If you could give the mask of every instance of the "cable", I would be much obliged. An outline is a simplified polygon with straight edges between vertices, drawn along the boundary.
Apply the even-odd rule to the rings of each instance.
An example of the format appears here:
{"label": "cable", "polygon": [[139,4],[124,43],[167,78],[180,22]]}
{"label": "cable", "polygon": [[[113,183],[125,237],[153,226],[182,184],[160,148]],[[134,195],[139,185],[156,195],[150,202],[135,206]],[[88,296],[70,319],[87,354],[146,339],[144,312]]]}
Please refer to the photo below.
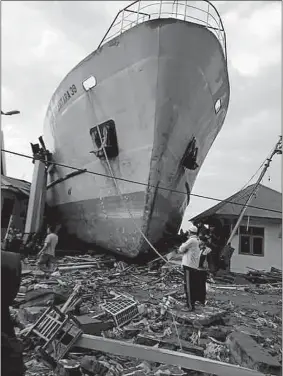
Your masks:
{"label": "cable", "polygon": [[[257,170],[249,180],[240,190],[240,192],[243,191],[256,175],[259,171],[264,165],[267,159],[268,159],[274,148],[273,146],[272,148],[265,159],[264,160],[261,164]],[[247,196],[246,192],[243,196],[238,198],[238,200],[240,200],[246,197]]]}
{"label": "cable", "polygon": [[249,180],[240,190],[241,191],[245,189],[252,180],[257,174],[259,171],[263,166],[266,161],[266,158],[262,163],[257,170]]}
{"label": "cable", "polygon": [[[245,189],[251,181],[256,175],[262,167],[264,164],[266,160],[264,160],[264,161],[258,169],[245,185],[241,188],[239,192],[240,192],[244,191]],[[239,201],[243,199],[249,195],[250,193],[245,192],[245,193],[243,192],[243,195],[238,198]]]}
{"label": "cable", "polygon": [[[157,188],[161,190],[168,191],[172,193],[178,193],[182,194],[187,195],[187,192],[180,191],[158,186],[153,185],[146,183],[139,182],[123,178],[115,177],[118,180],[148,187]],[[55,165],[87,173],[94,175],[99,176],[110,178],[114,178],[112,176],[96,172],[90,171],[86,169],[79,168],[56,162],[50,162],[51,165]],[[239,203],[223,199],[219,199],[202,195],[194,194],[191,193],[190,196],[201,198],[224,203],[229,203],[240,206],[245,206]],[[33,160],[35,157],[27,155],[20,153],[14,152],[9,150],[1,149],[1,151],[11,154],[23,157]],[[260,207],[256,206],[248,205],[248,207],[260,210],[268,211],[282,214],[282,211]],[[46,163],[46,159],[38,159],[43,162]]]}

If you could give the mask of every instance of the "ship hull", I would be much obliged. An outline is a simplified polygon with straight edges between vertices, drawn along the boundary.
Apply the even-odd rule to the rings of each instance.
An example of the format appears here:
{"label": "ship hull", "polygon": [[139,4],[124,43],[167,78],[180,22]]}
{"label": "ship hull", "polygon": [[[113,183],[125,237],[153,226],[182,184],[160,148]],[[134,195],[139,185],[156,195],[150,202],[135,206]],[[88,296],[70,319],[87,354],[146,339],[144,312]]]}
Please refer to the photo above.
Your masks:
{"label": "ship hull", "polygon": [[[52,153],[54,161],[101,174],[97,175],[85,173],[72,177],[50,187],[47,191],[47,203],[58,210],[61,221],[69,233],[90,244],[96,244],[105,249],[133,257],[149,249],[146,238],[155,245],[165,233],[177,234],[189,198],[186,194],[186,182],[190,192],[204,160],[225,119],[229,101],[229,85],[226,62],[221,46],[215,36],[205,28],[195,24],[171,19],[159,19],[138,25],[109,42],[89,56],[68,74],[52,97],[45,121],[44,136],[47,146]],[[90,132],[92,127],[112,119],[115,124],[119,152],[117,157],[104,160],[90,153],[94,147]],[[194,137],[196,141],[198,169],[186,169],[182,163],[187,146]],[[47,178],[49,183],[55,182],[71,171],[57,165]],[[87,93],[81,84],[90,74],[96,78],[97,85]],[[215,103],[221,98],[221,108],[217,114],[215,110]],[[115,180],[101,175],[112,175],[126,180]],[[73,88],[71,95],[64,94],[68,88]],[[125,181],[140,181],[143,185]]]}

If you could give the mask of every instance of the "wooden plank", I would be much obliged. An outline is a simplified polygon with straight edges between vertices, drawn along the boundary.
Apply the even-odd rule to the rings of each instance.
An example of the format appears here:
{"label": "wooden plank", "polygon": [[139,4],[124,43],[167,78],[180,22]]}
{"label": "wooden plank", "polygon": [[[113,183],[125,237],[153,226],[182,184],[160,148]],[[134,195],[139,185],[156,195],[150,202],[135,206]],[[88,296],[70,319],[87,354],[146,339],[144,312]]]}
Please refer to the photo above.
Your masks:
{"label": "wooden plank", "polygon": [[[157,338],[151,335],[145,334],[138,334],[136,343],[143,345],[150,346],[154,346],[155,344],[168,345],[175,347],[175,349],[180,347],[178,340],[178,338]],[[199,356],[203,356],[204,352],[204,350],[202,347],[194,345],[191,343],[180,339],[180,341],[183,351],[194,354]],[[150,341],[148,344],[147,341],[148,340]],[[151,342],[154,344],[149,343]],[[171,350],[173,350],[172,347]]]}
{"label": "wooden plank", "polygon": [[93,268],[97,265],[95,264],[85,264],[87,265],[82,265],[64,266],[60,267],[59,265],[58,269],[60,271],[74,270],[85,269]]}
{"label": "wooden plank", "polygon": [[137,358],[143,360],[171,365],[179,366],[183,368],[221,376],[264,376],[264,374],[254,370],[209,359],[184,353],[135,344],[125,342],[101,337],[83,334],[75,345],[77,347],[104,352],[120,356]]}

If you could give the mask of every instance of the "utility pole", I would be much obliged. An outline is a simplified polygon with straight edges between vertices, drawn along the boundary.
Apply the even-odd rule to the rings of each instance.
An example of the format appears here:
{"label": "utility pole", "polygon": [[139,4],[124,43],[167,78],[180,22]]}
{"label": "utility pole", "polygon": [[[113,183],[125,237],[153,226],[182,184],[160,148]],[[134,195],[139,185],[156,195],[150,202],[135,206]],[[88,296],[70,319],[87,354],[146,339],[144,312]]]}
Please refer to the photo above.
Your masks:
{"label": "utility pole", "polygon": [[30,235],[38,232],[42,224],[44,210],[45,204],[46,190],[47,170],[51,156],[51,154],[46,148],[42,137],[39,137],[39,141],[41,145],[41,147],[37,144],[31,144],[33,154],[33,158],[34,168],[31,186],[30,191],[27,214],[25,226],[25,233],[23,239],[24,244],[26,244],[28,240]]}
{"label": "utility pole", "polygon": [[266,172],[269,167],[273,157],[276,154],[282,154],[282,136],[280,136],[278,141],[275,146],[269,158],[267,158],[266,162],[262,171],[255,185],[253,190],[247,200],[245,204],[240,213],[239,217],[235,226],[230,235],[229,239],[228,239],[226,244],[228,245],[231,241],[235,234],[241,222],[245,212],[250,202],[254,196],[259,186],[259,185],[263,178]]}

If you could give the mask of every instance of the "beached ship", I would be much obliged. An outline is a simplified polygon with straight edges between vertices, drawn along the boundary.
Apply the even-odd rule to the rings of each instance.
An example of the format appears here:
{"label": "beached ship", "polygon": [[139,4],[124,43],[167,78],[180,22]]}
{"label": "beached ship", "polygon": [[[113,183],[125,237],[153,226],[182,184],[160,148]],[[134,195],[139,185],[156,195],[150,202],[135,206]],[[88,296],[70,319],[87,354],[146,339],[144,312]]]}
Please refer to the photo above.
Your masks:
{"label": "beached ship", "polygon": [[69,233],[88,243],[131,257],[135,256],[150,249],[149,243],[154,245],[167,234],[175,235],[178,231],[196,178],[208,152],[223,124],[229,103],[229,81],[228,77],[225,33],[221,19],[215,7],[208,1],[197,2],[185,1],[136,1],[119,12],[96,50],[79,63],[63,80],[53,95],[48,108],[44,126],[44,140],[55,162],[81,169],[76,171],[63,166],[54,166],[48,170],[47,203],[60,214],[60,220]]}

